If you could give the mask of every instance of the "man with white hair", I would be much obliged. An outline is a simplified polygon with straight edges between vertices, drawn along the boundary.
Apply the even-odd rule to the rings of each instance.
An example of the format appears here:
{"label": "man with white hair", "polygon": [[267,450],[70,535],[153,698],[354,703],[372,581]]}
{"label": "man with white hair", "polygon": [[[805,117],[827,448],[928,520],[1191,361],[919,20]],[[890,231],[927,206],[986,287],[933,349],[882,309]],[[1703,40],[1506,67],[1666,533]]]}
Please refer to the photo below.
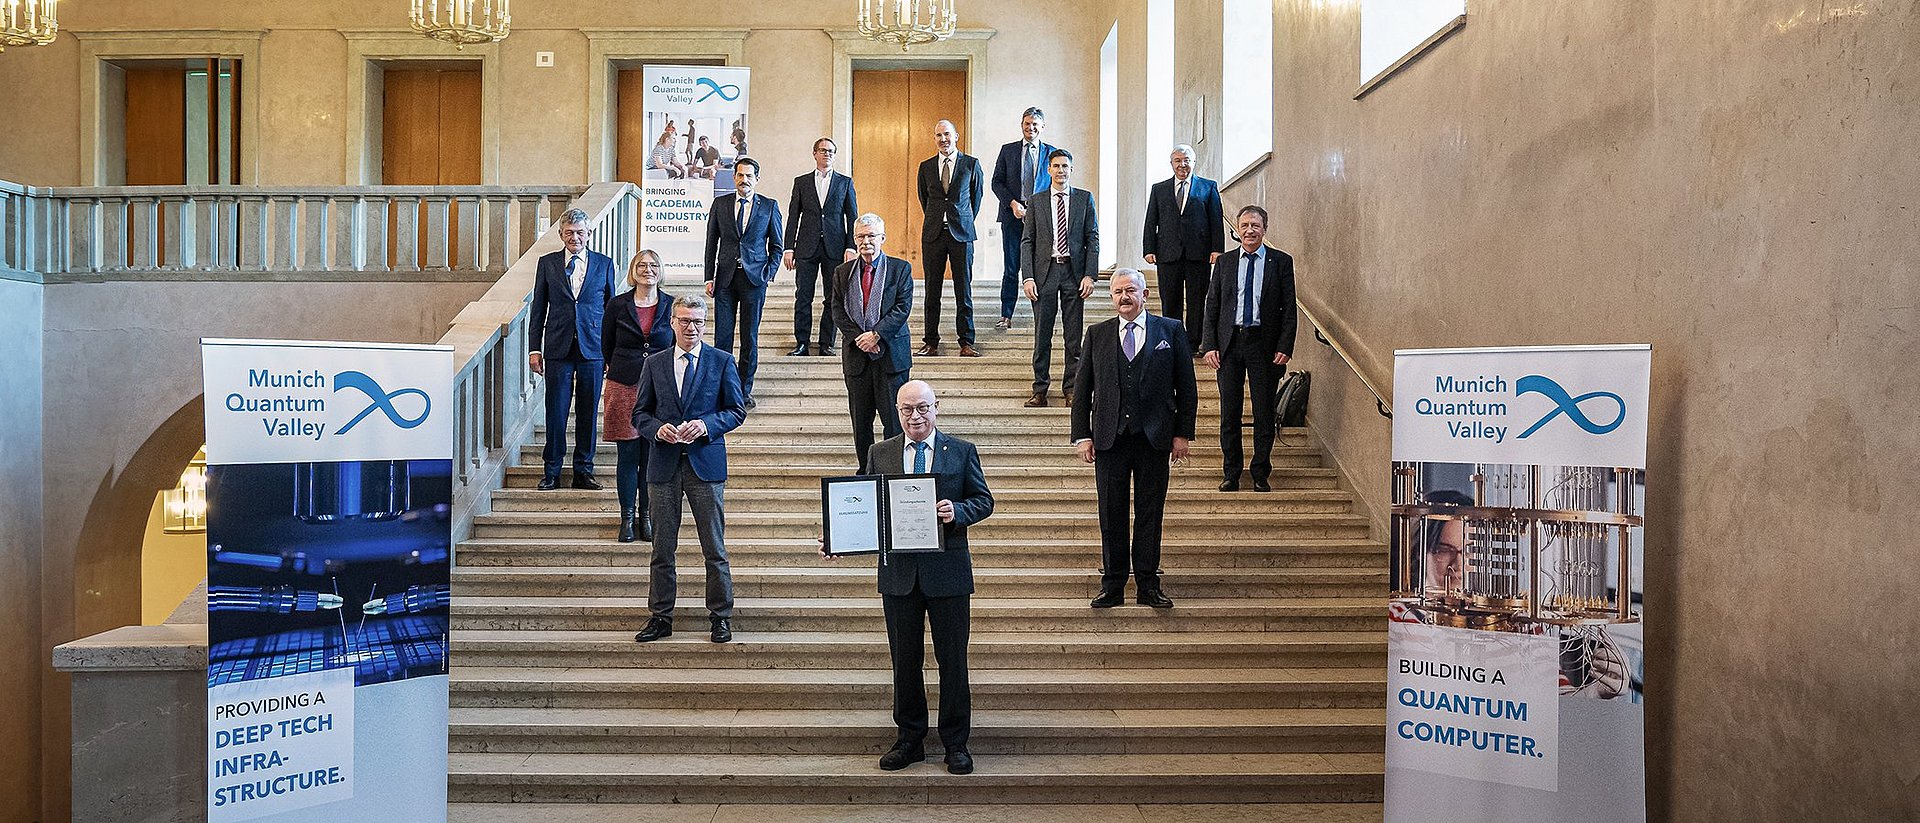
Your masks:
{"label": "man with white hair", "polygon": [[1169,158],[1174,176],[1153,185],[1146,212],[1142,244],[1145,261],[1157,267],[1156,277],[1164,317],[1181,320],[1187,329],[1193,351],[1201,352],[1200,337],[1203,326],[1198,317],[1203,307],[1209,279],[1209,268],[1226,248],[1223,211],[1217,183],[1194,174],[1194,150],[1183,143],[1174,147]]}
{"label": "man with white hair", "polygon": [[605,304],[614,296],[614,263],[609,257],[587,249],[593,230],[588,213],[571,208],[562,215],[559,231],[564,248],[539,258],[528,320],[529,369],[545,378],[545,443],[540,490],[556,489],[566,456],[567,419],[570,406],[575,413],[572,488],[600,491],[603,487],[593,475],[598,413],[604,368],[602,337]]}
{"label": "man with white hair", "polygon": [[855,220],[854,240],[857,256],[833,271],[832,317],[842,336],[841,356],[860,473],[866,473],[868,450],[874,441],[872,426],[876,414],[881,420],[884,437],[896,437],[902,429],[893,401],[900,387],[908,381],[912,358],[908,321],[912,307],[913,277],[910,263],[884,255],[885,223],[877,214],[865,213]]}

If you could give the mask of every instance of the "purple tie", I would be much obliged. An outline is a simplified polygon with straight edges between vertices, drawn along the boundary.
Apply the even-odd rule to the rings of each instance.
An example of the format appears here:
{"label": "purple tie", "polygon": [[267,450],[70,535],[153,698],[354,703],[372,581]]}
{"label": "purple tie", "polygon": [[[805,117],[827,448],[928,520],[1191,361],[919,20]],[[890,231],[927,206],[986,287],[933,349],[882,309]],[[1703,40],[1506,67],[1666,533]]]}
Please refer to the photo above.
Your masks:
{"label": "purple tie", "polygon": [[1135,322],[1129,322],[1125,324],[1125,330],[1123,334],[1123,352],[1126,358],[1130,361],[1134,359],[1137,349],[1134,336],[1134,331],[1137,325]]}

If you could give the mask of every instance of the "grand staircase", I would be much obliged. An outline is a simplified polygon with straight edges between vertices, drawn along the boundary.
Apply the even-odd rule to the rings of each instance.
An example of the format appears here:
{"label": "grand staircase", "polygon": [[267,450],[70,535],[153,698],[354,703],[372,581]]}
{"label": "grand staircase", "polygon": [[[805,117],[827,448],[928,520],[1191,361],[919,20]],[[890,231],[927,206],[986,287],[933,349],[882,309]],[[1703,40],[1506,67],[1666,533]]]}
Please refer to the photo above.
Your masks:
{"label": "grand staircase", "polygon": [[[1162,581],[1176,608],[1090,610],[1101,557],[1092,473],[1067,444],[1068,410],[1059,402],[1047,409],[1021,408],[1030,379],[1031,323],[1023,306],[1012,333],[993,330],[997,281],[976,290],[985,358],[918,358],[912,373],[940,392],[942,430],[978,442],[997,510],[969,533],[976,574],[970,650],[977,773],[948,776],[929,734],[930,761],[890,774],[874,765],[892,741],[889,662],[872,557],[823,562],[817,555],[820,477],[852,473],[854,458],[837,358],[788,357],[792,282],[782,277],[765,307],[756,411],[728,438],[727,535],[736,591],[735,642],[708,643],[698,549],[689,520],[682,533],[678,635],[644,646],[631,639],[646,619],[648,544],[617,544],[612,447],[603,443],[597,464],[607,491],[536,491],[539,433],[456,555],[450,756],[453,820],[1170,820],[1379,820],[1382,773],[1385,552],[1305,430],[1288,430],[1274,457],[1273,493],[1218,493],[1218,415],[1210,373],[1201,367],[1199,436],[1188,464],[1175,467],[1167,505]],[[1112,314],[1102,286],[1089,302],[1088,323]]]}

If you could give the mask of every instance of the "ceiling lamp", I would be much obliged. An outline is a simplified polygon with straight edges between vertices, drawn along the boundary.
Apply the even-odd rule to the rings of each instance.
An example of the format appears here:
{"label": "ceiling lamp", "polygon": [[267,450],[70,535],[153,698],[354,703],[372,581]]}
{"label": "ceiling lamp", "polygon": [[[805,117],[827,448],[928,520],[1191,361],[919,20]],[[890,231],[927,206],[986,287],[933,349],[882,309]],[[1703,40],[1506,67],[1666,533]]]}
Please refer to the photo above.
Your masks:
{"label": "ceiling lamp", "polygon": [[510,25],[509,0],[411,0],[410,20],[413,30],[429,38],[450,43],[461,48],[468,44],[492,43],[508,36]]}
{"label": "ceiling lamp", "polygon": [[204,533],[207,528],[207,463],[203,446],[183,472],[177,485],[173,489],[162,490],[162,529],[164,533],[177,534]]}
{"label": "ceiling lamp", "polygon": [[54,41],[57,31],[57,0],[0,0],[0,53],[8,46],[46,45]]}
{"label": "ceiling lamp", "polygon": [[935,42],[946,39],[954,33],[957,21],[953,0],[860,0],[858,23],[860,33],[866,38],[882,42],[898,43],[904,53],[909,46]]}

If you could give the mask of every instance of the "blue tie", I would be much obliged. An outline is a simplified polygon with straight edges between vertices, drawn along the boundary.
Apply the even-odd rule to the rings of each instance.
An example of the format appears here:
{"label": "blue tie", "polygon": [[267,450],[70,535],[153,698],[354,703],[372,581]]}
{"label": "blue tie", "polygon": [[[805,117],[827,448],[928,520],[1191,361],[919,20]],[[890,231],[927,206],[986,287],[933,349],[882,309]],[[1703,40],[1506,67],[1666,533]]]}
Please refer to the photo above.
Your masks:
{"label": "blue tie", "polygon": [[1246,264],[1244,269],[1240,291],[1240,297],[1242,304],[1241,316],[1239,326],[1248,327],[1254,325],[1254,317],[1255,297],[1253,292],[1254,284],[1254,267],[1258,255],[1242,253]]}
{"label": "blue tie", "polygon": [[750,201],[746,198],[735,195],[738,202],[736,221],[737,232],[743,239],[747,227],[746,223],[747,217],[747,206]]}
{"label": "blue tie", "polygon": [[927,454],[928,444],[922,441],[912,443],[912,445],[916,452],[915,456],[913,472],[917,474],[926,473],[927,469]]}
{"label": "blue tie", "polygon": [[685,363],[679,400],[680,409],[684,417],[686,406],[690,397],[693,386],[695,363],[695,355],[691,352],[686,352],[681,356]]}

